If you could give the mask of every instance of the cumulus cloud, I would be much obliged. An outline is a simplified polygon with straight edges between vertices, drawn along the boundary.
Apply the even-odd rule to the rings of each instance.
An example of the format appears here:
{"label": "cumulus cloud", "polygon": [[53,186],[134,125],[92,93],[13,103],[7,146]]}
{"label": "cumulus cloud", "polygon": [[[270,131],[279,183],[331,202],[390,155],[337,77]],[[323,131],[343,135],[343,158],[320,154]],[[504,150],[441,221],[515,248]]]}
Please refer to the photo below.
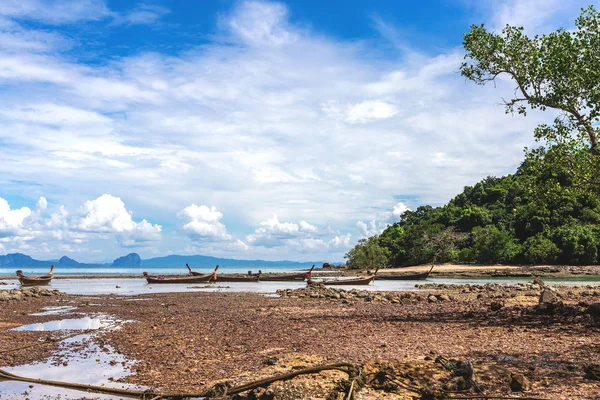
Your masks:
{"label": "cumulus cloud", "polygon": [[[248,236],[248,242],[256,246],[273,247],[291,245],[295,245],[302,242],[299,240],[308,240],[312,239],[310,236],[318,231],[318,228],[303,220],[298,224],[290,222],[280,222],[277,214],[273,214],[270,218],[260,223],[260,227],[255,230],[254,233]],[[305,243],[313,247],[316,244],[310,241]]]}
{"label": "cumulus cloud", "polygon": [[0,197],[0,236],[7,236],[17,234],[20,230],[24,229],[24,222],[32,214],[32,210],[27,207],[11,210],[8,201]]}
{"label": "cumulus cloud", "polygon": [[131,212],[126,209],[124,203],[120,198],[108,194],[104,194],[94,200],[89,200],[84,203],[82,210],[83,217],[78,220],[75,224],[75,228],[81,232],[114,234],[123,246],[130,247],[146,243],[160,240],[162,227],[156,224],[152,224],[143,218],[139,223],[133,220]]}
{"label": "cumulus cloud", "polygon": [[226,226],[219,221],[224,215],[213,206],[209,207],[205,205],[198,206],[194,203],[181,210],[176,216],[187,221],[182,228],[186,235],[195,240],[216,241],[229,241],[233,238],[227,231]]}
{"label": "cumulus cloud", "polygon": [[392,212],[392,216],[397,220],[400,220],[401,215],[406,211],[409,211],[410,209],[406,204],[402,202],[398,202],[393,208]]}
{"label": "cumulus cloud", "polygon": [[398,202],[391,211],[377,213],[375,218],[366,222],[362,221],[358,221],[356,225],[361,237],[368,237],[380,234],[389,225],[399,221],[403,212],[411,210],[404,202]]}

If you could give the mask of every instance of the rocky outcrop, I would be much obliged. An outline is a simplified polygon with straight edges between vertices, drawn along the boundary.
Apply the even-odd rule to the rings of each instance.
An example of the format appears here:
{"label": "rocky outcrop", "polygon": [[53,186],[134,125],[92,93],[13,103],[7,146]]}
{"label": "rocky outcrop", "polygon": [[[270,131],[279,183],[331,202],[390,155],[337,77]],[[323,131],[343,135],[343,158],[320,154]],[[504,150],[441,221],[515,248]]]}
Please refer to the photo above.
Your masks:
{"label": "rocky outcrop", "polygon": [[136,253],[131,253],[127,255],[122,257],[117,258],[112,264],[113,267],[139,267],[141,264],[141,260],[140,256]]}
{"label": "rocky outcrop", "polygon": [[62,256],[58,262],[58,266],[64,267],[68,267],[79,266],[82,264],[78,262],[77,261],[66,256]]}
{"label": "rocky outcrop", "polygon": [[9,290],[4,290],[0,291],[0,302],[13,301],[21,301],[25,300],[29,298],[36,298],[44,296],[59,296],[65,294],[57,290],[53,290],[41,287],[37,287],[33,287],[21,288]]}
{"label": "rocky outcrop", "polygon": [[309,298],[320,299],[327,299],[344,303],[365,302],[380,303],[403,304],[410,304],[420,302],[440,302],[453,301],[455,297],[444,294],[422,294],[411,292],[380,292],[361,290],[354,288],[350,290],[339,289],[331,287],[327,287],[321,284],[314,284],[306,287],[293,290],[289,289],[278,290],[276,293],[283,297]]}

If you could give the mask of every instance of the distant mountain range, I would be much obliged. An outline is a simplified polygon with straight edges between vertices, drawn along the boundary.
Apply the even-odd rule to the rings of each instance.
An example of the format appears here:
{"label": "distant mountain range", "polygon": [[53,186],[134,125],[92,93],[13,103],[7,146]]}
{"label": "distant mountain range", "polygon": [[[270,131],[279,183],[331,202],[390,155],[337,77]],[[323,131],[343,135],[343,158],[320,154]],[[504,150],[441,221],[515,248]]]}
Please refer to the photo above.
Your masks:
{"label": "distant mountain range", "polygon": [[215,265],[235,267],[254,267],[259,266],[270,267],[279,266],[306,267],[315,264],[319,266],[322,262],[269,261],[261,260],[242,260],[221,258],[199,255],[172,255],[142,260],[138,254],[132,253],[116,259],[111,263],[81,263],[71,258],[64,256],[57,260],[36,260],[27,255],[19,253],[14,253],[0,256],[0,267],[41,267],[53,265],[56,267],[166,267],[180,267],[188,263],[193,267],[214,267]]}

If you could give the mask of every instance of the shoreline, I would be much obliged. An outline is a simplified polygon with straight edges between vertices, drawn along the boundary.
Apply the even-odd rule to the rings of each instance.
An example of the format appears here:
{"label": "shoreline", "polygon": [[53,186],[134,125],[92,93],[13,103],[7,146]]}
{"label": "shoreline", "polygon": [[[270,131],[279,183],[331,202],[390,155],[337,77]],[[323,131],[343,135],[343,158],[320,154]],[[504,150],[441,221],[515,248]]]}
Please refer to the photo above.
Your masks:
{"label": "shoreline", "polygon": [[[453,264],[440,264],[434,266],[430,276],[437,278],[471,278],[534,277],[561,278],[583,276],[600,276],[600,265],[577,266],[569,265],[536,265],[530,266],[508,265],[475,265]],[[83,274],[75,275],[64,275],[56,274],[53,279],[144,279],[141,274],[118,274],[96,275]],[[326,269],[318,268],[313,271],[313,276],[320,277],[353,276],[367,274],[367,270],[361,269],[352,270],[348,269]],[[379,273],[386,274],[409,274],[429,271],[431,265],[414,266],[379,269]],[[17,276],[11,275],[0,276],[0,280],[17,280]],[[160,274],[167,276],[180,276],[188,274],[170,274]],[[232,273],[225,275],[246,276],[241,273]],[[268,273],[269,276],[286,273]]]}
{"label": "shoreline", "polygon": [[[595,349],[595,343],[600,342],[600,321],[586,312],[590,304],[600,301],[600,291],[586,288],[556,287],[557,301],[551,310],[538,308],[541,286],[530,284],[489,284],[446,287],[435,285],[424,293],[390,292],[365,293],[358,291],[324,288],[291,290],[277,298],[251,293],[158,293],[135,296],[102,295],[98,296],[70,295],[32,298],[4,303],[0,310],[0,348],[13,349],[46,336],[50,332],[14,331],[8,330],[20,325],[71,318],[75,315],[110,315],[127,322],[118,330],[99,333],[93,339],[98,345],[108,345],[134,363],[127,376],[117,381],[173,391],[201,391],[225,380],[237,384],[319,364],[347,362],[369,369],[377,365],[405,365],[404,372],[419,368],[427,374],[436,374],[429,384],[445,381],[444,372],[433,360],[439,356],[474,362],[478,382],[484,384],[488,393],[511,393],[508,384],[511,374],[523,374],[533,386],[525,395],[537,397],[580,399],[590,398],[597,392],[597,383],[584,377],[587,364],[600,364],[600,354]],[[281,394],[295,390],[296,396],[281,396],[276,398],[324,398],[342,377],[324,373],[277,384],[269,389]],[[50,357],[57,348],[57,342],[47,345],[0,354],[0,368],[35,362]],[[75,308],[59,315],[31,316],[43,307],[67,305]],[[363,399],[380,399],[383,392],[367,387],[360,392]],[[390,399],[410,399],[390,394]],[[165,358],[165,353],[179,356]]]}

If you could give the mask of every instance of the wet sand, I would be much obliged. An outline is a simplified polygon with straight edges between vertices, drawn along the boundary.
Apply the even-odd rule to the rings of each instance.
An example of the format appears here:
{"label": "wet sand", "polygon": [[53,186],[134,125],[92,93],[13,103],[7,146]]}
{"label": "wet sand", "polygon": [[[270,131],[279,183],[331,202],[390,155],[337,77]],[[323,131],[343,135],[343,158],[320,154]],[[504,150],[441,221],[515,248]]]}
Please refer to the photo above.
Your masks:
{"label": "wet sand", "polygon": [[[431,288],[435,301],[422,293],[368,293],[348,299],[330,295],[271,297],[249,293],[166,293],[138,296],[70,296],[31,298],[18,302],[5,302],[0,310],[0,350],[29,344],[46,336],[48,332],[14,331],[8,329],[21,325],[56,320],[56,315],[30,316],[45,306],[72,306],[59,318],[74,318],[71,313],[110,315],[121,320],[136,320],[114,331],[100,333],[94,339],[100,346],[109,345],[135,364],[125,382],[178,391],[202,391],[224,378],[236,384],[303,367],[332,362],[348,362],[364,366],[383,361],[406,364],[403,368],[419,368],[440,374],[440,366],[433,361],[439,355],[473,362],[489,393],[509,395],[510,373],[522,373],[533,383],[533,389],[522,394],[553,399],[594,399],[600,387],[598,382],[585,378],[585,366],[600,363],[600,322],[586,312],[587,305],[600,300],[600,290],[584,287],[558,287],[559,299],[564,305],[560,310],[549,314],[535,312],[540,288],[529,286],[482,285]],[[280,399],[326,397],[342,377],[337,373],[324,373],[313,377],[301,378],[273,386]],[[59,346],[53,343],[8,353],[0,352],[0,367],[17,366],[48,357]],[[389,398],[412,398],[392,395],[366,388],[361,394],[364,399]]]}

